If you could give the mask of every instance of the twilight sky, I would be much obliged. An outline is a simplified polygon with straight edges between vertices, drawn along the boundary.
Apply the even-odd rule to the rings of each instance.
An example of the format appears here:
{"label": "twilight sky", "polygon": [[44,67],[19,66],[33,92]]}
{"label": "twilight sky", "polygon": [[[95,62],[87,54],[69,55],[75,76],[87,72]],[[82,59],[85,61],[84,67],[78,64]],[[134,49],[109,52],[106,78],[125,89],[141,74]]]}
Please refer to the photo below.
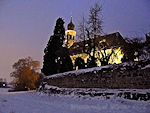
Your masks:
{"label": "twilight sky", "polygon": [[59,17],[63,18],[65,22],[65,27],[70,20],[70,14],[72,14],[74,23],[77,27],[78,22],[79,22],[82,15],[88,16],[89,8],[92,5],[96,2],[100,3],[103,8],[103,29],[105,33],[111,33],[117,30],[125,37],[129,37],[136,36],[144,37],[144,33],[150,32],[150,0],[0,0],[0,78],[5,78],[10,81],[9,75],[12,70],[12,66],[18,59],[28,57],[26,56],[31,56],[33,59],[38,60],[42,63],[43,61],[42,56],[43,58],[43,51],[46,45],[50,35],[52,35],[56,19]]}

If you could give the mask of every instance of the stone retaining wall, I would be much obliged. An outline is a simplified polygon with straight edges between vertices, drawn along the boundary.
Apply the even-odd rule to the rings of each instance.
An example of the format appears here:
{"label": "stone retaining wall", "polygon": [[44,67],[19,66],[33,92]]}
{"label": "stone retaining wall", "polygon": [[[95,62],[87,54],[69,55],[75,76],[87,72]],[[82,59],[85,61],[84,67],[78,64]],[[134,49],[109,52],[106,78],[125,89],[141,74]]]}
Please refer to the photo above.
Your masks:
{"label": "stone retaining wall", "polygon": [[150,89],[150,68],[143,68],[147,63],[144,66],[142,63],[142,67],[137,64],[125,66],[121,65],[114,65],[109,68],[105,68],[97,71],[88,72],[84,73],[80,73],[79,75],[76,75],[76,73],[68,73],[68,74],[64,76],[52,77],[49,78],[44,80],[45,81],[50,85],[65,88],[108,88],[115,89],[126,88],[131,89],[129,88],[140,89]]}

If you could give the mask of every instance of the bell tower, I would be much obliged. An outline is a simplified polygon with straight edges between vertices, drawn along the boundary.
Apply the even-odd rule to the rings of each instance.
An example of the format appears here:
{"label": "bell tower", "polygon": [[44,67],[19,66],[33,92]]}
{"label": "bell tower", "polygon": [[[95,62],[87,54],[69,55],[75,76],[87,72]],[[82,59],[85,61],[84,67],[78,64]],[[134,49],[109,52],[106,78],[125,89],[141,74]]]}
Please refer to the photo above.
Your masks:
{"label": "bell tower", "polygon": [[70,22],[67,27],[67,31],[65,33],[65,44],[67,48],[70,48],[73,44],[75,41],[76,33],[75,29],[74,31],[75,26],[72,21],[72,15],[71,18]]}

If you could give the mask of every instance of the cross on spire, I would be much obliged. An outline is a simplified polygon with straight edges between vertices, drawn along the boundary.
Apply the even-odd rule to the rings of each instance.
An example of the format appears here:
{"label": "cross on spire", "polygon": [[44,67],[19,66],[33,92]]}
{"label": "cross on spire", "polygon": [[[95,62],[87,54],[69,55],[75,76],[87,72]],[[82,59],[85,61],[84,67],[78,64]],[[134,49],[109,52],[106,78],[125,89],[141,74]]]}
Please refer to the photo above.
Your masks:
{"label": "cross on spire", "polygon": [[72,13],[71,15],[71,23],[72,21]]}

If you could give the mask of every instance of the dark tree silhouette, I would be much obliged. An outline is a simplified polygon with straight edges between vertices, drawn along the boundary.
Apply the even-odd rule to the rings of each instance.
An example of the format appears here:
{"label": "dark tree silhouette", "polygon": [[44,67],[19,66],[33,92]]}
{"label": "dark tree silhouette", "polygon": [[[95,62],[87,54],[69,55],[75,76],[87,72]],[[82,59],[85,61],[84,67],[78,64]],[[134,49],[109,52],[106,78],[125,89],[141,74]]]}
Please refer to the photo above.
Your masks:
{"label": "dark tree silhouette", "polygon": [[91,56],[87,59],[87,66],[88,68],[95,67],[97,66],[96,61],[97,59],[95,57]]}
{"label": "dark tree silhouette", "polygon": [[93,7],[90,8],[89,15],[89,21],[88,19],[89,28],[88,28],[90,32],[90,33],[92,36],[97,35],[101,35],[103,30],[102,29],[102,24],[103,20],[102,22],[102,17],[100,16],[102,12],[102,6],[101,6],[97,3],[95,3]]}
{"label": "dark tree silhouette", "polygon": [[87,21],[84,15],[83,15],[80,20],[81,20],[78,25],[78,30],[77,28],[78,35],[77,35],[79,40],[82,41],[88,40],[87,39],[86,35],[86,31],[88,24],[87,26]]}
{"label": "dark tree silhouette", "polygon": [[117,54],[114,52],[114,48],[112,47],[111,46],[111,51],[112,52],[108,53],[105,51],[109,48],[107,43],[105,42],[101,42],[98,47],[100,51],[98,53],[99,56],[98,59],[101,63],[101,66],[104,66],[109,64],[109,59],[110,61],[111,56]]}
{"label": "dark tree silhouette", "polygon": [[129,61],[134,61],[134,59],[139,57],[142,53],[143,44],[141,39],[139,38],[135,38],[131,39],[129,38],[124,39],[126,40],[127,44],[124,48],[124,52],[123,50],[124,54],[125,54],[123,60],[122,58],[122,62]]}
{"label": "dark tree silhouette", "polygon": [[[84,18],[84,16],[82,17],[81,22],[80,22],[78,27],[79,33],[79,39],[82,40],[83,40],[84,44],[83,48],[83,52],[84,52],[89,55],[90,59],[89,57],[89,63],[87,64],[91,64],[88,66],[92,67],[91,66],[95,67],[97,66],[96,61],[97,59],[95,58],[96,46],[96,37],[101,35],[103,31],[102,28],[102,22],[103,24],[102,15],[102,6],[97,3],[95,3],[91,8],[90,6],[89,14],[89,18],[87,19]],[[88,44],[89,47],[87,48],[84,46],[86,45]],[[90,53],[92,52],[93,54]],[[86,41],[87,40],[89,41]]]}
{"label": "dark tree silhouette", "polygon": [[56,27],[55,25],[54,33],[50,38],[48,42],[47,46],[44,51],[45,55],[44,56],[43,68],[41,69],[42,73],[46,74],[44,75],[49,75],[57,73],[56,64],[57,64],[56,59],[57,59],[57,55],[54,53],[58,50],[59,50],[60,47],[62,47],[64,39],[65,33],[64,22],[62,18],[58,18],[56,22]]}
{"label": "dark tree silhouette", "polygon": [[93,7],[90,8],[89,20],[88,21],[89,26],[88,30],[90,31],[90,36],[93,37],[94,37],[93,40],[93,48],[92,46],[93,50],[93,56],[95,60],[96,43],[95,40],[96,42],[96,37],[101,35],[102,33],[102,22],[103,22],[101,17],[100,16],[101,12],[102,14],[102,6],[101,6],[97,3],[95,3]]}
{"label": "dark tree silhouette", "polygon": [[57,73],[60,73],[73,70],[73,66],[72,61],[69,55],[68,50],[66,47],[61,47],[60,49],[56,51],[57,58],[55,59],[56,63]]}
{"label": "dark tree silhouette", "polygon": [[[88,60],[87,60],[87,67],[91,68],[90,67],[96,67],[97,66],[96,61],[97,59],[95,58],[95,55],[94,55],[96,53],[94,52],[95,51],[93,45],[94,45],[93,43],[94,43],[93,40],[90,38],[90,32],[88,31],[88,29],[85,30],[87,31],[87,38],[88,38],[88,41],[87,40],[88,48],[87,48],[83,51],[88,54],[89,56]],[[91,52],[93,52],[93,54],[91,55]],[[94,50],[94,51],[93,51]]]}
{"label": "dark tree silhouette", "polygon": [[73,68],[71,59],[66,48],[63,47],[63,43],[65,38],[64,39],[65,33],[64,22],[62,18],[58,18],[56,22],[56,25],[54,31],[54,35],[51,36],[46,48],[45,47],[44,53],[45,53],[44,57],[43,68],[41,69],[42,73],[43,73],[47,76],[48,75],[50,75],[58,73],[72,70]]}
{"label": "dark tree silhouette", "polygon": [[79,66],[78,67],[78,69],[84,69],[85,68],[85,64],[84,60],[80,57],[78,57],[77,59],[76,57],[75,63],[75,67]]}
{"label": "dark tree silhouette", "polygon": [[86,36],[86,28],[90,33],[90,37],[96,38],[94,36],[95,34],[95,36],[99,35],[98,36],[102,34],[103,33],[102,24],[103,23],[102,16],[102,6],[97,3],[95,3],[91,8],[90,6],[89,15],[88,19],[86,19],[84,15],[83,17],[82,15],[81,20],[78,25],[78,32],[79,32],[78,34],[79,40],[86,40],[89,38],[87,37]]}

